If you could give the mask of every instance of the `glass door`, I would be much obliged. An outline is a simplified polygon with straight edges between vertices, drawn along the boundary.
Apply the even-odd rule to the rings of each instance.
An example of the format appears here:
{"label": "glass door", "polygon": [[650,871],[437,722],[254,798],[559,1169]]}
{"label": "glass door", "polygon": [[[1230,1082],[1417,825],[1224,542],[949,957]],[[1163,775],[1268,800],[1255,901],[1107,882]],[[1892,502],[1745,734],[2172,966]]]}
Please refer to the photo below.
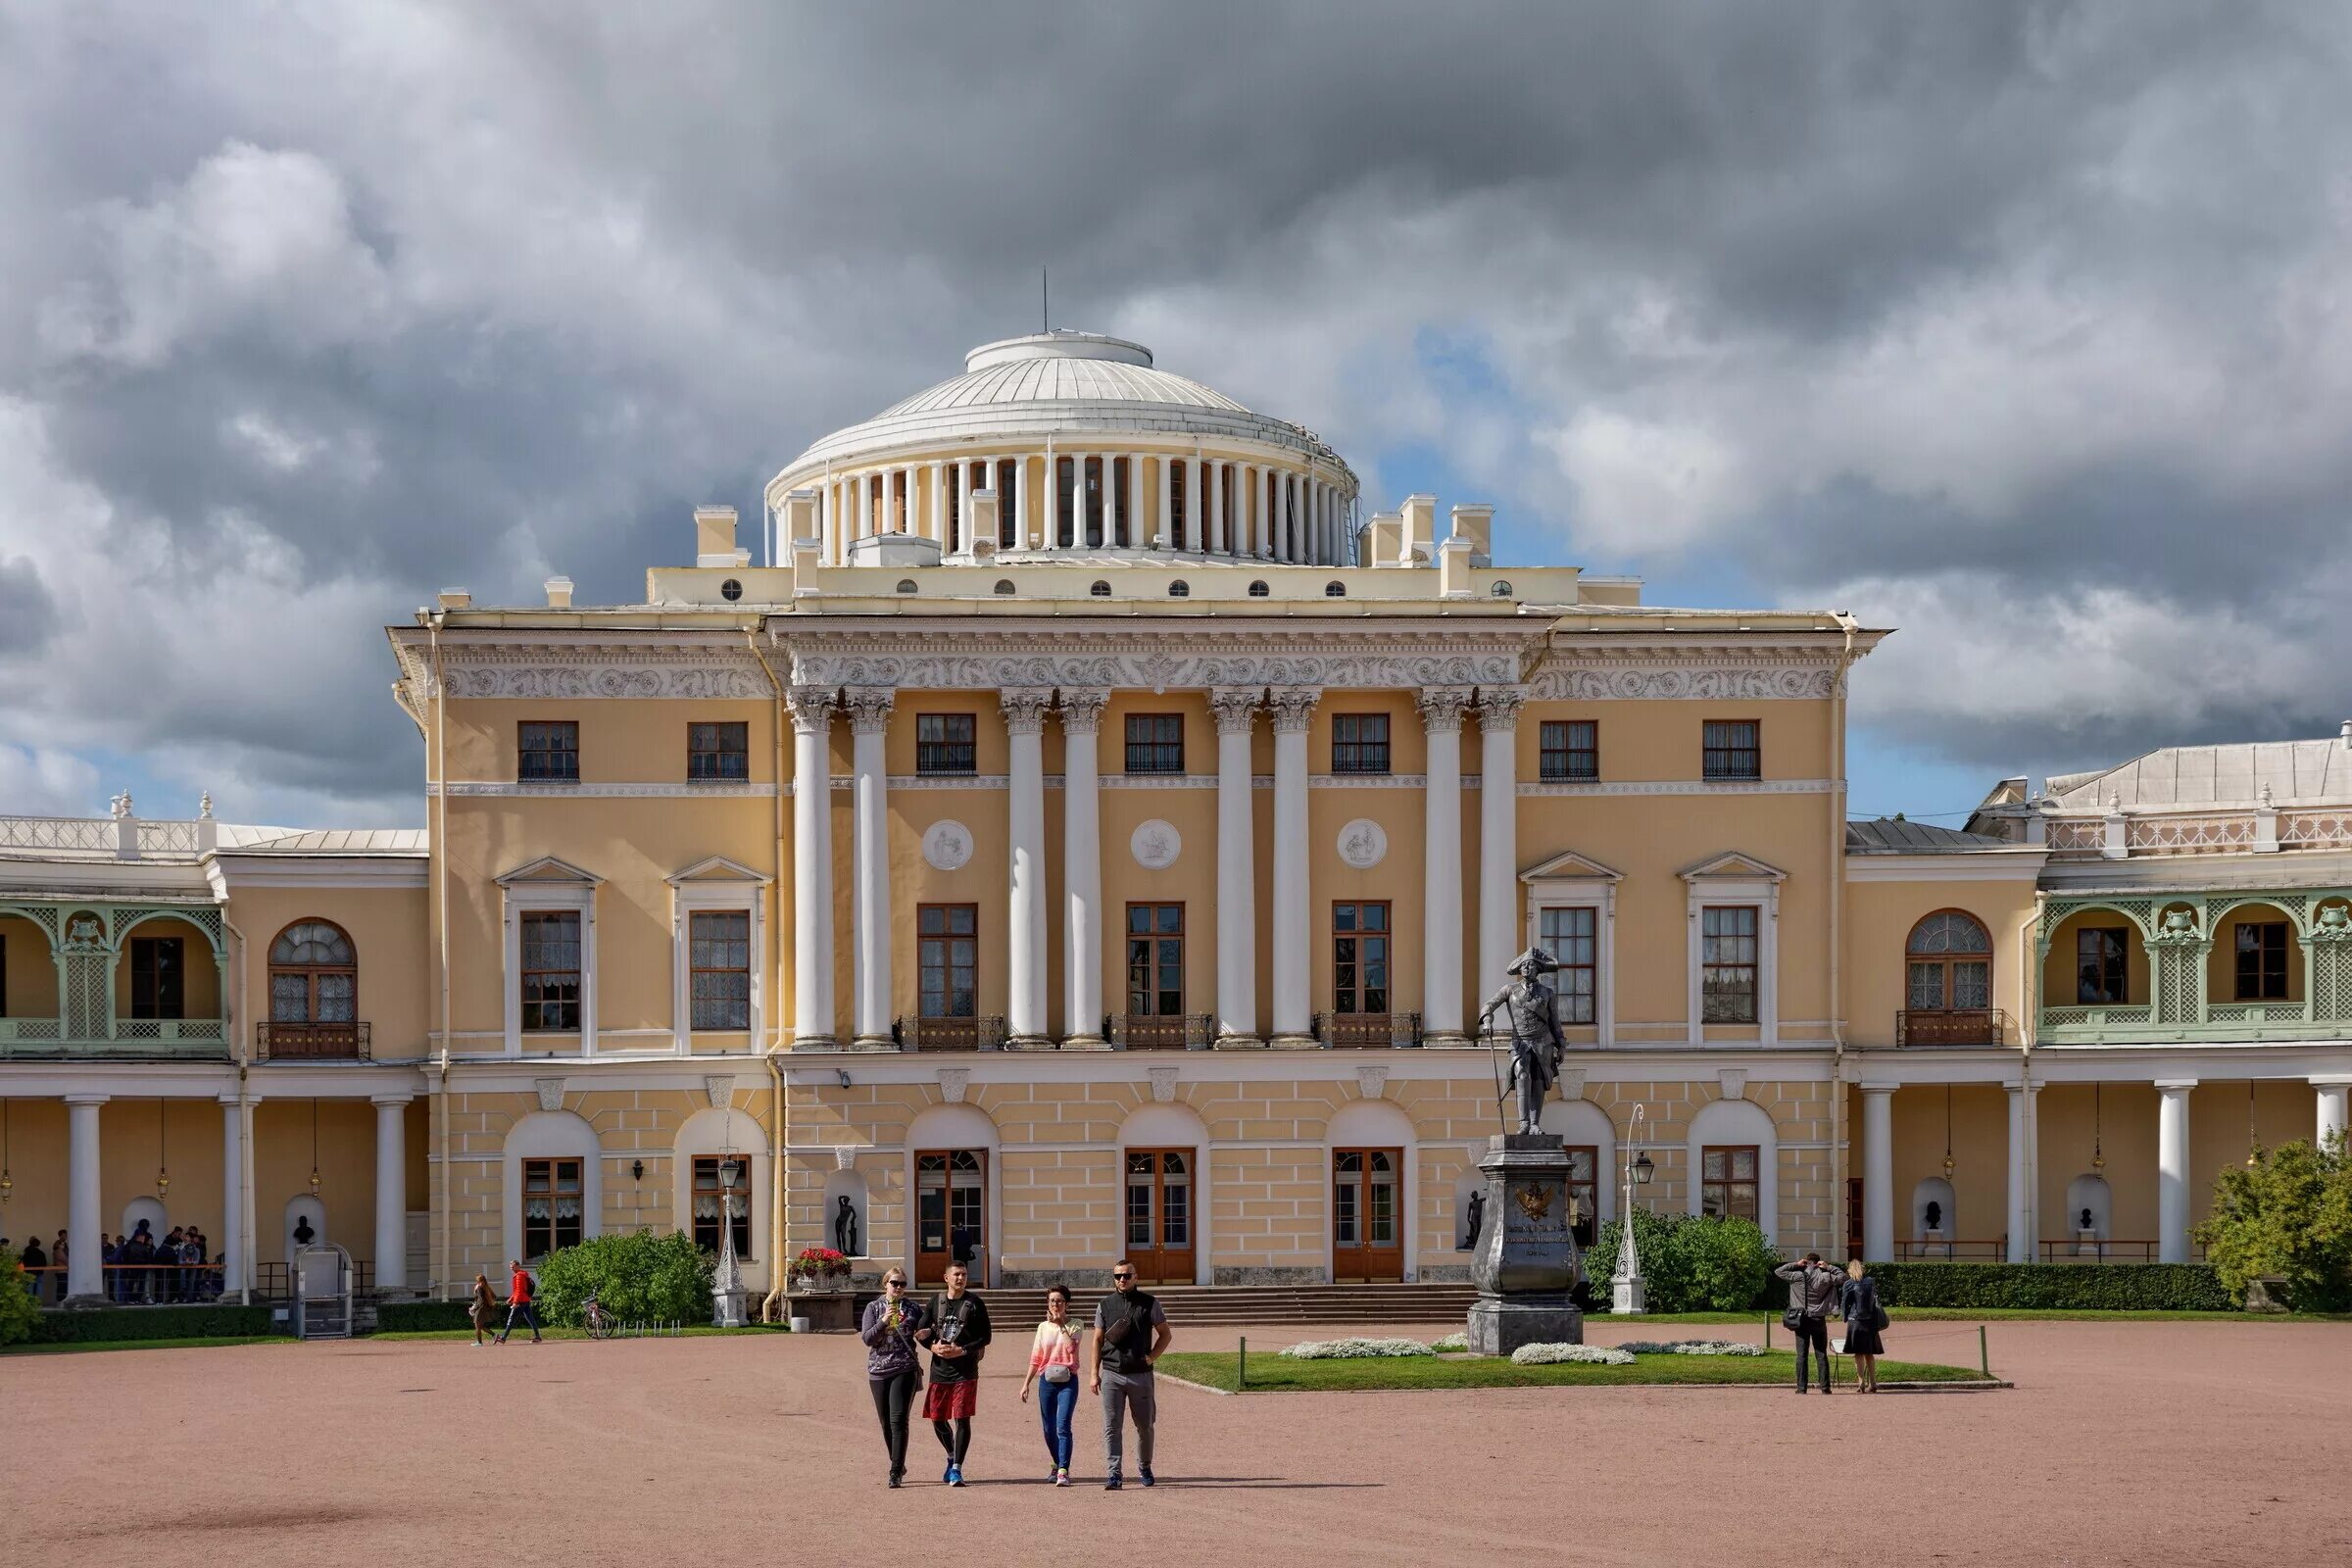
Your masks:
{"label": "glass door", "polygon": [[973,1270],[975,1287],[985,1285],[983,1262],[986,1250],[986,1155],[984,1151],[926,1151],[917,1152],[916,1189],[917,1224],[916,1283],[941,1283],[949,1262],[962,1262]]}
{"label": "glass door", "polygon": [[1348,1149],[1334,1151],[1332,1228],[1333,1278],[1337,1283],[1400,1282],[1403,1278],[1401,1149]]}
{"label": "glass door", "polygon": [[1194,1150],[1130,1150],[1125,1156],[1125,1254],[1134,1264],[1142,1282],[1153,1284],[1189,1284],[1195,1280],[1195,1247],[1192,1221]]}

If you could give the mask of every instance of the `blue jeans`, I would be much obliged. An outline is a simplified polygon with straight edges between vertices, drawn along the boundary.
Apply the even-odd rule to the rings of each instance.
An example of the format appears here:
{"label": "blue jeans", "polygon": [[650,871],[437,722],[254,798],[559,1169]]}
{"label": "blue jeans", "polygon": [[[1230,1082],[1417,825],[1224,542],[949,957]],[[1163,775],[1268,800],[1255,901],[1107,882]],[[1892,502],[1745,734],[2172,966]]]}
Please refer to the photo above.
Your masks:
{"label": "blue jeans", "polygon": [[1073,1444],[1072,1423],[1078,1393],[1078,1381],[1074,1378],[1059,1384],[1041,1380],[1038,1386],[1040,1414],[1044,1438],[1054,1463],[1057,1468],[1066,1469],[1070,1464]]}
{"label": "blue jeans", "polygon": [[496,1338],[502,1344],[519,1320],[531,1329],[534,1340],[540,1338],[540,1326],[531,1302],[525,1301],[512,1301],[506,1324]]}

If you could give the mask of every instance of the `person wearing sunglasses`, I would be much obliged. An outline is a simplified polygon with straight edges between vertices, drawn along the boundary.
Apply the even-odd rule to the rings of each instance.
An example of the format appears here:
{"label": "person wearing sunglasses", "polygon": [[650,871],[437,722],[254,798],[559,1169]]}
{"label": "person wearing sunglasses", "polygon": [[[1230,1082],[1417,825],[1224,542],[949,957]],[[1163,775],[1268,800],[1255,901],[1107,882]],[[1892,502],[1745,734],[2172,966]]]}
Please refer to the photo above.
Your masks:
{"label": "person wearing sunglasses", "polygon": [[1072,1423],[1077,1397],[1078,1348],[1081,1332],[1069,1319],[1070,1292],[1065,1285],[1056,1284],[1049,1288],[1046,1299],[1047,1319],[1040,1324],[1033,1341],[1029,1369],[1019,1396],[1027,1403],[1033,1387],[1038,1387],[1041,1420],[1052,1465],[1051,1479],[1057,1487],[1069,1487],[1069,1466],[1073,1444]]}
{"label": "person wearing sunglasses", "polygon": [[884,1296],[864,1306],[859,1335],[868,1348],[868,1379],[889,1457],[888,1487],[900,1489],[906,1470],[906,1453],[911,1406],[921,1376],[915,1337],[929,1321],[923,1304],[908,1297],[906,1274],[895,1267],[884,1275]]}
{"label": "person wearing sunglasses", "polygon": [[1155,1485],[1152,1467],[1155,1415],[1154,1364],[1173,1338],[1162,1307],[1152,1297],[1137,1289],[1136,1272],[1130,1260],[1120,1259],[1112,1267],[1113,1292],[1098,1305],[1091,1389],[1102,1396],[1107,1466],[1105,1490],[1122,1490],[1124,1420],[1131,1411],[1137,1432],[1138,1478],[1146,1489]]}

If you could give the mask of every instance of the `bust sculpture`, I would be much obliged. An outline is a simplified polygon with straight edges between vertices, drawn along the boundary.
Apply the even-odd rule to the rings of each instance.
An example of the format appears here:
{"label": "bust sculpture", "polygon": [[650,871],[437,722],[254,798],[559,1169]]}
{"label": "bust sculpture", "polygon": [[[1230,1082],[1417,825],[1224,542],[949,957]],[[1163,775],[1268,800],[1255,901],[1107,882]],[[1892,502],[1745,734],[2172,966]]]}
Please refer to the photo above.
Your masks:
{"label": "bust sculpture", "polygon": [[1474,1190],[1469,1199],[1466,1220],[1466,1231],[1459,1249],[1466,1250],[1474,1249],[1482,1232],[1485,1204],[1485,1196],[1483,1192]]}
{"label": "bust sculpture", "polygon": [[2090,1231],[2094,1229],[2092,1210],[2086,1206],[2081,1210],[2079,1218],[2079,1229],[2082,1231]]}
{"label": "bust sculpture", "polygon": [[1558,966],[1547,952],[1533,947],[1512,961],[1506,972],[1515,978],[1488,1001],[1480,1015],[1481,1030],[1499,1011],[1508,1022],[1511,1068],[1507,1087],[1516,1086],[1521,1135],[1541,1134],[1540,1116],[1544,1100],[1558,1076],[1566,1044],[1557,1017],[1556,993],[1542,977]]}
{"label": "bust sculpture", "polygon": [[1924,1215],[1926,1228],[1931,1232],[1939,1232],[1942,1227],[1942,1212],[1939,1200],[1930,1200],[1925,1206]]}
{"label": "bust sculpture", "polygon": [[832,1224],[836,1249],[846,1256],[858,1256],[858,1221],[850,1197],[841,1195],[837,1200],[837,1210]]}

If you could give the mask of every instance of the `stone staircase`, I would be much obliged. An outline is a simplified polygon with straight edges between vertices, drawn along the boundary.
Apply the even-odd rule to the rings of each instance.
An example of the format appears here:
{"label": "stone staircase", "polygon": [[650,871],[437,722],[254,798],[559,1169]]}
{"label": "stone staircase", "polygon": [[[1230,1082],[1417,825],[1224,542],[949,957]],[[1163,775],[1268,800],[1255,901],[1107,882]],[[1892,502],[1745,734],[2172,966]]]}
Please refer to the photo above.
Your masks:
{"label": "stone staircase", "polygon": [[[1403,1325],[1461,1324],[1477,1294],[1469,1284],[1383,1284],[1270,1287],[1145,1287],[1162,1303],[1172,1326],[1179,1330],[1262,1325]],[[1044,1289],[1003,1289],[984,1293],[998,1337],[1030,1332],[1045,1315]],[[1102,1289],[1074,1287],[1073,1317],[1090,1324]]]}

